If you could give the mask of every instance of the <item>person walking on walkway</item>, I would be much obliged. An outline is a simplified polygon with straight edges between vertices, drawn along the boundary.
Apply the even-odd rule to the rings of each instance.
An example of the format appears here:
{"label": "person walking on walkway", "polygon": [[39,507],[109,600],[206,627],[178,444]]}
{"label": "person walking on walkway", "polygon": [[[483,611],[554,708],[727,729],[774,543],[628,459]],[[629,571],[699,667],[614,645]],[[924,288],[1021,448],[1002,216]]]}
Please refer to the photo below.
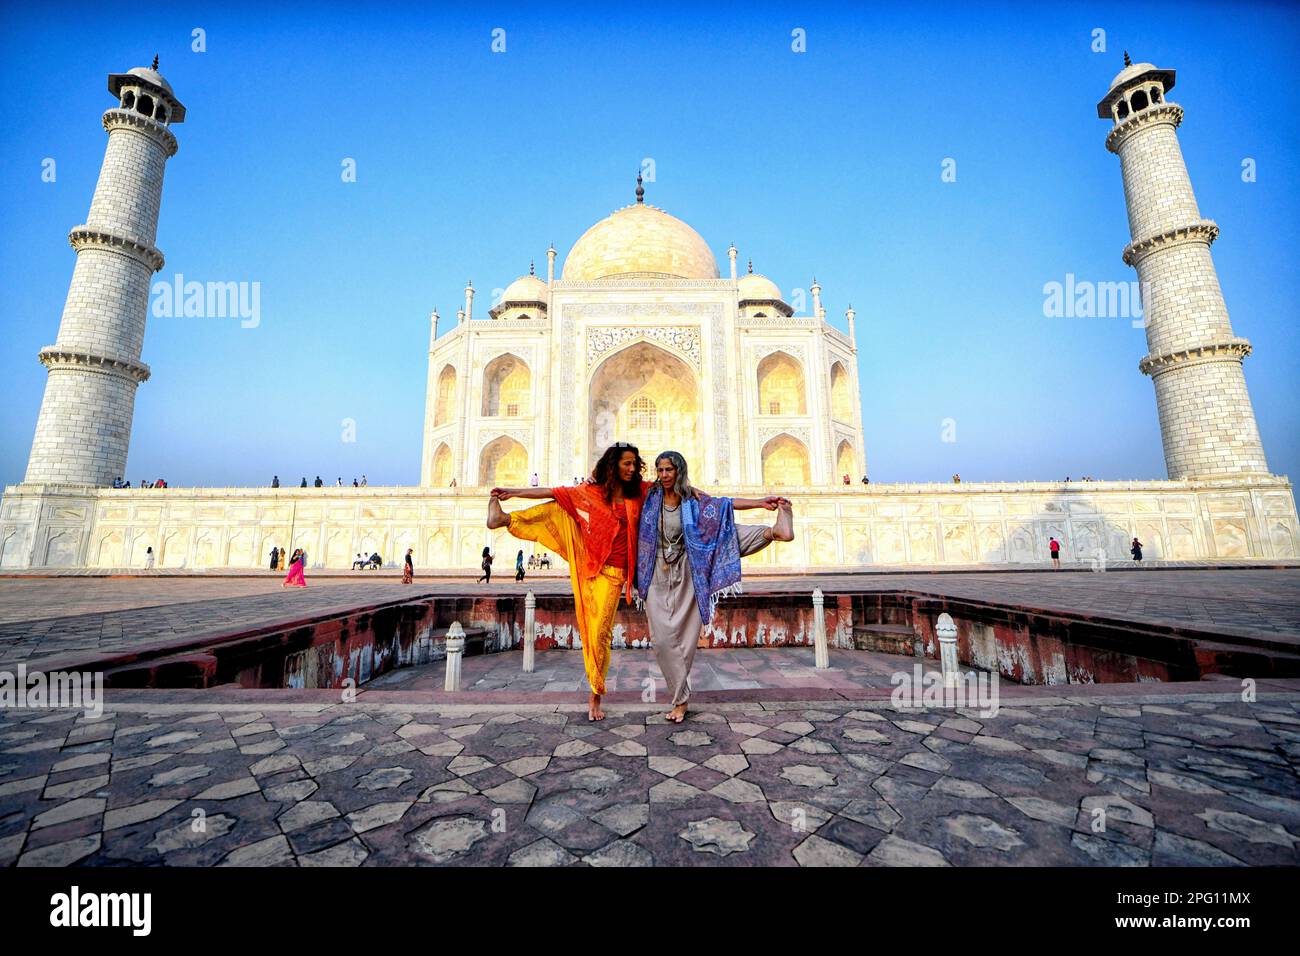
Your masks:
{"label": "person walking on walkway", "polygon": [[1060,542],[1053,537],[1049,537],[1049,552],[1053,565],[1054,570],[1060,570],[1060,561],[1059,557],[1060,549]]}
{"label": "person walking on walkway", "polygon": [[1143,560],[1142,545],[1138,538],[1134,537],[1132,540],[1130,551],[1135,562],[1140,562]]}
{"label": "person walking on walkway", "polygon": [[269,567],[272,571],[276,569],[279,556],[279,548],[274,546],[270,554],[270,563]]}
{"label": "person walking on walkway", "polygon": [[489,547],[485,546],[482,553],[481,566],[484,573],[476,580],[476,584],[481,581],[490,585],[491,568],[493,557]]}
{"label": "person walking on walkway", "polygon": [[516,572],[515,581],[521,582],[525,579],[524,560],[524,553],[521,548],[518,552],[515,567]]}
{"label": "person walking on walkway", "polygon": [[404,566],[402,578],[402,583],[409,584],[413,583],[413,548],[408,548],[405,554],[404,561]]}
{"label": "person walking on walkway", "polygon": [[155,556],[152,547],[146,547],[145,564],[146,569],[152,569],[155,565]]}
{"label": "person walking on walkway", "polygon": [[305,553],[300,549],[296,549],[293,554],[286,577],[282,582],[282,589],[287,586],[306,587],[304,572],[305,560]]}

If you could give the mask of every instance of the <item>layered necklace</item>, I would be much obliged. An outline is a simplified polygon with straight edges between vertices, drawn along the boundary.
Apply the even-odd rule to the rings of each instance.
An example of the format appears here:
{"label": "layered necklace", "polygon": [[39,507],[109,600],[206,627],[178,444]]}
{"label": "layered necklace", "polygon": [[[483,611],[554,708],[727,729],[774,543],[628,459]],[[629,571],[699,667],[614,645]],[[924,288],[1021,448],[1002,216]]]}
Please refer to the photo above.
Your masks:
{"label": "layered necklace", "polygon": [[680,498],[677,506],[671,508],[666,505],[666,494],[661,500],[661,517],[659,523],[659,550],[661,558],[662,571],[667,572],[680,561],[684,553],[683,543],[684,531],[680,524],[671,538],[665,531],[666,526],[665,513],[679,511],[682,503]]}

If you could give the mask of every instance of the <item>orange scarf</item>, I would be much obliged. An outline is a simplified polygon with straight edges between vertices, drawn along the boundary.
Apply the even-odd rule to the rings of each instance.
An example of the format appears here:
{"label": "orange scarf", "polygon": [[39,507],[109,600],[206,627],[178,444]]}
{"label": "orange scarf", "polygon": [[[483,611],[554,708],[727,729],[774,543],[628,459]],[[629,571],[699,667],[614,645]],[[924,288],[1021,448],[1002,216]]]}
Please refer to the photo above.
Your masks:
{"label": "orange scarf", "polygon": [[[598,575],[611,552],[618,529],[618,522],[610,502],[606,500],[602,488],[593,484],[585,484],[572,487],[554,487],[552,491],[555,500],[575,521],[584,540],[586,561],[581,571],[584,577],[592,578]],[[632,602],[638,541],[637,534],[642,501],[650,483],[642,481],[642,497],[634,499],[624,497],[624,507],[626,511],[628,542],[625,585],[624,589],[627,600]]]}

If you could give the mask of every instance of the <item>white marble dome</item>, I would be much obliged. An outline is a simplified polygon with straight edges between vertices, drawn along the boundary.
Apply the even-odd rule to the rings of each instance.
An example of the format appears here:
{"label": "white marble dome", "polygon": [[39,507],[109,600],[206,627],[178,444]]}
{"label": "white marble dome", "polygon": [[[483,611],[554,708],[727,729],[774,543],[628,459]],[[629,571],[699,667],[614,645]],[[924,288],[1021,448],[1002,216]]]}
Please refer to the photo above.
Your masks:
{"label": "white marble dome", "polygon": [[741,301],[749,300],[760,301],[782,301],[782,295],[780,289],[769,279],[761,274],[749,273],[740,277],[738,281],[739,297]]}
{"label": "white marble dome", "polygon": [[502,303],[522,303],[543,302],[547,301],[548,288],[546,282],[534,275],[525,275],[513,281],[506,289],[502,297]]}
{"label": "white marble dome", "polygon": [[637,203],[618,210],[588,229],[572,248],[565,259],[562,276],[566,280],[590,280],[631,276],[700,279],[718,279],[719,273],[716,260],[708,245],[698,233],[683,221],[649,204]]}

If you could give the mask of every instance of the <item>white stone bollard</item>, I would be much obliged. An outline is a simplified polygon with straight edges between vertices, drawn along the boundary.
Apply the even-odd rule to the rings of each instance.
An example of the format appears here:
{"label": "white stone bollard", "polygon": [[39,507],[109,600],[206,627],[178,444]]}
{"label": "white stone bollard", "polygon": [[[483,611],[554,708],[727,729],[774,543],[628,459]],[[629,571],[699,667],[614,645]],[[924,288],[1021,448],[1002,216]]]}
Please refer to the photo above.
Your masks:
{"label": "white stone bollard", "polygon": [[525,595],[525,614],[523,644],[523,673],[533,673],[535,669],[535,613],[536,599],[534,594],[530,589]]}
{"label": "white stone bollard", "polygon": [[446,642],[446,671],[444,691],[459,691],[461,683],[461,668],[465,642],[464,630],[457,620],[449,627]]}
{"label": "white stone bollard", "polygon": [[827,669],[829,665],[829,660],[824,611],[824,595],[820,588],[815,588],[812,594],[813,610],[813,627],[815,647],[815,668],[820,669]]}
{"label": "white stone bollard", "polygon": [[957,627],[952,617],[947,612],[940,614],[935,626],[939,643],[940,661],[944,687],[957,687],[960,679],[957,644]]}

